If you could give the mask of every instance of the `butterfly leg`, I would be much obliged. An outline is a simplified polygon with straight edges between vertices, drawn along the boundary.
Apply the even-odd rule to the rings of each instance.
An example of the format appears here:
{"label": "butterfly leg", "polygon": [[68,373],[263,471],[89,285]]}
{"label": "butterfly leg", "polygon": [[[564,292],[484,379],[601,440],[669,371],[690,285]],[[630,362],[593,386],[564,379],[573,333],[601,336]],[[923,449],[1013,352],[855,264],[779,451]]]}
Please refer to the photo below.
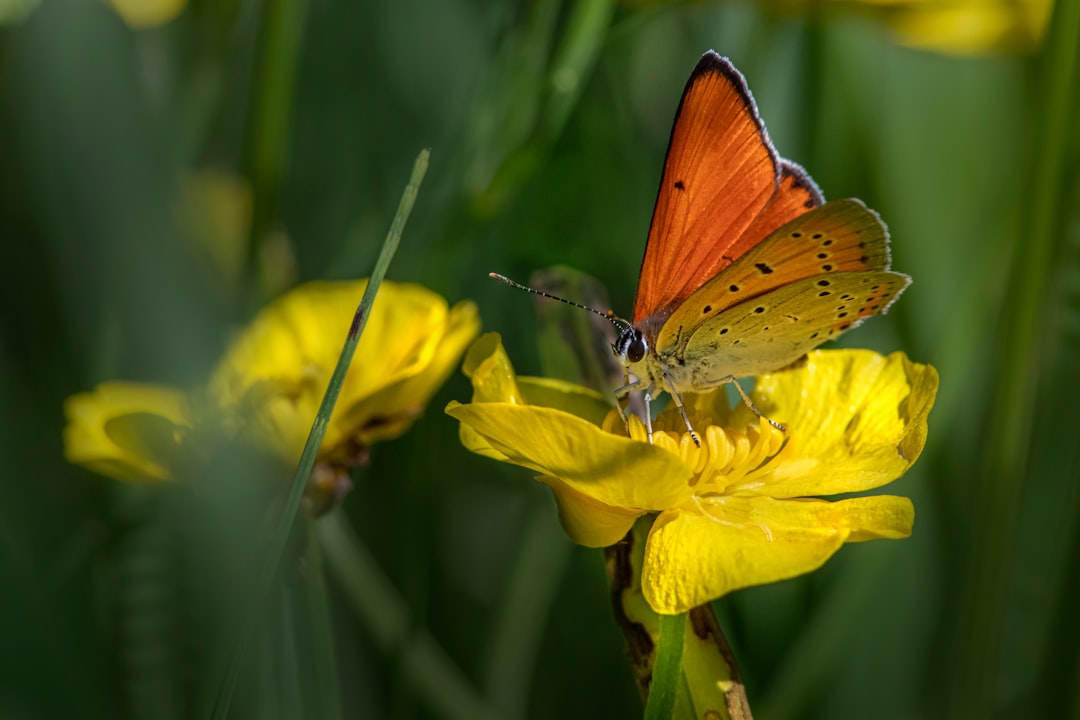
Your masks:
{"label": "butterfly leg", "polygon": [[761,413],[741,386],[736,377],[732,375],[728,375],[719,380],[720,383],[730,383],[734,385],[745,405],[759,418],[763,418],[771,425],[782,432],[786,432],[786,427],[782,424],[774,421]]}
{"label": "butterfly leg", "polygon": [[651,420],[651,401],[653,393],[655,389],[655,385],[650,385],[643,395],[645,404],[645,420],[646,424],[648,441],[650,445],[653,443],[653,432]]}
{"label": "butterfly leg", "polygon": [[701,447],[700,439],[692,425],[685,410],[683,400],[680,393],[674,387],[668,375],[665,370],[663,375],[667,385],[667,391],[675,404],[696,446]]}

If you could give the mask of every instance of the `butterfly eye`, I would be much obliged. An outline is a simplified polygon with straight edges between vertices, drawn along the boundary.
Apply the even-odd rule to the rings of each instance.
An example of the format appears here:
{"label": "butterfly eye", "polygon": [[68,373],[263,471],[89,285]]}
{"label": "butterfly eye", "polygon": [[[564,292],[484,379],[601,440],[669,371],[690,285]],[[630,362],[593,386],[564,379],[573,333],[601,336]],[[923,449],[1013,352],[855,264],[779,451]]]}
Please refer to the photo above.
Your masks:
{"label": "butterfly eye", "polygon": [[647,349],[647,344],[640,330],[636,328],[631,327],[621,333],[614,347],[616,351],[624,360],[630,363],[636,363],[642,360],[646,353]]}

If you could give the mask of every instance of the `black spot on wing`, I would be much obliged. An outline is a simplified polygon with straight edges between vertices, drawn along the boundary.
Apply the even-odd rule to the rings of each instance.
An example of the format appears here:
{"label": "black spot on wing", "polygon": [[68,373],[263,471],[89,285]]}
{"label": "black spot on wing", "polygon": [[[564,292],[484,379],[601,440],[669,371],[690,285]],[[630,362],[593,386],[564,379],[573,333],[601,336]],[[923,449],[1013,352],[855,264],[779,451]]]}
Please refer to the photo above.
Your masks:
{"label": "black spot on wing", "polygon": [[674,182],[674,187],[679,190],[683,190],[685,189],[685,185],[683,181],[679,180]]}
{"label": "black spot on wing", "polygon": [[773,268],[766,263],[763,262],[755,263],[755,267],[763,274],[770,274],[773,272]]}

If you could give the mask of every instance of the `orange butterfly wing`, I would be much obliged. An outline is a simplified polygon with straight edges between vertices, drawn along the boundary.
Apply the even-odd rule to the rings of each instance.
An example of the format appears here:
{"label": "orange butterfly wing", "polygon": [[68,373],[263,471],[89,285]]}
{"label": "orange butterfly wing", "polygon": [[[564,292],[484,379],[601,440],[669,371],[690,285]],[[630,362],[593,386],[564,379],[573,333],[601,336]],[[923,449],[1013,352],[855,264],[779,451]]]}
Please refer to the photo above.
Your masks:
{"label": "orange butterfly wing", "polygon": [[782,160],[780,184],[776,192],[762,211],[736,241],[728,254],[736,259],[752,248],[756,246],[773,232],[790,221],[824,204],[824,198],[814,182],[801,167],[786,160]]}
{"label": "orange butterfly wing", "polygon": [[634,323],[656,316],[664,317],[688,296],[775,229],[822,202],[821,194],[807,174],[798,166],[780,159],[772,146],[742,75],[725,59],[710,51],[702,57],[688,80],[676,115],[641,270],[633,314]]}

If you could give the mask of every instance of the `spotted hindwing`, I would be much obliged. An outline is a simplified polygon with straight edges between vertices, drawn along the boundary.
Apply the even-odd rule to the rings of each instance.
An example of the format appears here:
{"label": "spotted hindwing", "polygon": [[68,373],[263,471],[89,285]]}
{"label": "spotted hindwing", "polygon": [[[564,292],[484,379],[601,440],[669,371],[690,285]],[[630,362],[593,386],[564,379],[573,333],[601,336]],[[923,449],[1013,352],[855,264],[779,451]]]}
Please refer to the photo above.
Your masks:
{"label": "spotted hindwing", "polygon": [[676,341],[657,350],[659,362],[666,367],[688,369],[683,375],[680,390],[702,390],[715,385],[728,376],[743,377],[774,371],[799,360],[806,352],[856,326],[864,317],[884,313],[910,281],[907,275],[886,271],[828,273],[798,280],[728,308],[691,328],[684,328]]}
{"label": "spotted hindwing", "polygon": [[733,306],[805,278],[833,273],[887,270],[889,265],[888,238],[886,229],[876,214],[857,200],[831,201],[789,222],[774,232],[688,298],[666,321],[657,336],[656,347],[661,352],[678,339],[692,333],[697,326]]}

